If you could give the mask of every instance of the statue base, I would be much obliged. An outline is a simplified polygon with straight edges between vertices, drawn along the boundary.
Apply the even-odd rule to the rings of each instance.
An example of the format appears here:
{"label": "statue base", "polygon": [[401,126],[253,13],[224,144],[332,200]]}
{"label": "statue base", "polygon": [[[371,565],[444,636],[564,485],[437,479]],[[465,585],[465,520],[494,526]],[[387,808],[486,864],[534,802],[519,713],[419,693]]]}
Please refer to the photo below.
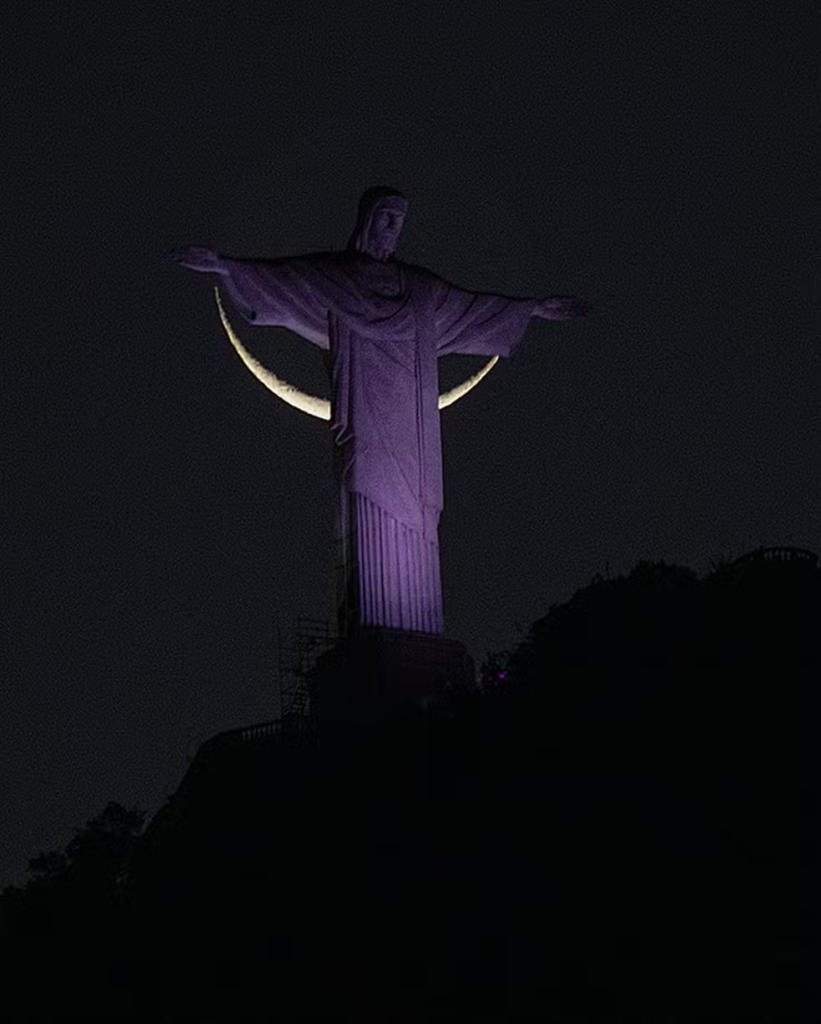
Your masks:
{"label": "statue base", "polygon": [[321,655],[308,676],[311,715],[318,723],[359,722],[377,719],[409,707],[421,708],[444,699],[451,693],[476,690],[475,664],[463,644],[443,636],[381,627],[361,627],[338,641],[335,646]]}

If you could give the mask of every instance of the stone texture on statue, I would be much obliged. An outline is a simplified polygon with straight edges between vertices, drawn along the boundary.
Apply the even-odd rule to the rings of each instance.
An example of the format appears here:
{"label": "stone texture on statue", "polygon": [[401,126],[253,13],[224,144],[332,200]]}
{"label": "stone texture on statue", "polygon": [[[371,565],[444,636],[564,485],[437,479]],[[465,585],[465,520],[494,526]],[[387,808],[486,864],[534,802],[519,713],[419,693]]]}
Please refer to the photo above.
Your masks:
{"label": "stone texture on statue", "polygon": [[335,516],[338,625],[342,635],[361,626],[378,626],[439,635],[444,633],[439,559],[438,528],[443,502],[440,423],[438,404],[438,356],[457,353],[508,357],[523,336],[540,300],[477,293],[458,288],[425,269],[392,258],[407,203],[395,190],[377,188],[362,195],[356,227],[346,251],[267,260],[220,259],[225,289],[244,317],[253,324],[284,326],[325,351],[332,393],[333,472],[338,495]]}
{"label": "stone texture on statue", "polygon": [[364,495],[343,488],[338,486],[335,542],[337,562],[337,603],[340,635],[345,635],[361,625],[378,625],[433,634],[444,633],[440,573],[439,547],[436,535],[425,535],[402,522]]}

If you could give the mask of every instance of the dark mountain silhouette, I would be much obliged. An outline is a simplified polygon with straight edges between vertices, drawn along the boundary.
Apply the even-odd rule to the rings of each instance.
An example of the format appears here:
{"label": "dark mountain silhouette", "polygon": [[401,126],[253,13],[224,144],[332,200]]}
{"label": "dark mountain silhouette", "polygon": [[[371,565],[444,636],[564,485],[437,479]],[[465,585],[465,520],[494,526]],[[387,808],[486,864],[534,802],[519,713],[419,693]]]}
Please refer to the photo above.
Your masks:
{"label": "dark mountain silhouette", "polygon": [[595,580],[535,623],[517,649],[488,656],[476,693],[457,693],[428,709],[403,708],[377,722],[323,729],[307,718],[221,733],[202,746],[178,789],[140,835],[141,814],[112,804],[65,848],[33,859],[27,887],[6,890],[0,902],[6,999],[22,998],[30,1011],[157,1018],[204,1013],[227,1019],[239,1013],[490,1017],[531,1013],[554,1019],[794,1019],[813,993],[801,990],[801,957],[811,961],[815,944],[802,930],[801,858],[809,820],[800,794],[814,793],[818,767],[814,746],[821,576],[814,553],[792,549],[761,549],[701,578],[679,566],[641,561],[626,577]]}

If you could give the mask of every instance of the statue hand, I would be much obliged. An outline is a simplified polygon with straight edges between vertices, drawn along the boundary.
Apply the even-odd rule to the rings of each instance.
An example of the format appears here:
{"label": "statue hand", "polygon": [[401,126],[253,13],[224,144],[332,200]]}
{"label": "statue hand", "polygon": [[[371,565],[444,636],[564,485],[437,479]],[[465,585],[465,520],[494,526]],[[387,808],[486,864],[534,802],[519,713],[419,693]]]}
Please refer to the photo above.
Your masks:
{"label": "statue hand", "polygon": [[172,258],[183,266],[201,272],[225,275],[226,271],[219,256],[211,250],[204,247],[188,246],[172,250],[171,254]]}
{"label": "statue hand", "polygon": [[586,316],[592,311],[592,305],[584,299],[572,296],[553,296],[541,300],[533,311],[533,315],[548,320],[566,320]]}

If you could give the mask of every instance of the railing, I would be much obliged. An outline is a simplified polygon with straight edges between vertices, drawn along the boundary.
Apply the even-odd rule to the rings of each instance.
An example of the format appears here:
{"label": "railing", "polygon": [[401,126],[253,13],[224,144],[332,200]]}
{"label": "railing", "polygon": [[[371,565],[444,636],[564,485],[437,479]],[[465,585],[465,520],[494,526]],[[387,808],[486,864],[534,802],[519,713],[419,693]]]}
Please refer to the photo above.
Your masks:
{"label": "railing", "polygon": [[757,561],[768,561],[793,562],[817,565],[819,558],[817,554],[806,549],[791,547],[761,547],[734,560],[732,565],[744,564]]}
{"label": "railing", "polygon": [[213,744],[241,744],[261,742],[265,742],[276,737],[307,733],[311,727],[310,721],[306,716],[292,715],[280,719],[225,731],[216,735],[202,746]]}

